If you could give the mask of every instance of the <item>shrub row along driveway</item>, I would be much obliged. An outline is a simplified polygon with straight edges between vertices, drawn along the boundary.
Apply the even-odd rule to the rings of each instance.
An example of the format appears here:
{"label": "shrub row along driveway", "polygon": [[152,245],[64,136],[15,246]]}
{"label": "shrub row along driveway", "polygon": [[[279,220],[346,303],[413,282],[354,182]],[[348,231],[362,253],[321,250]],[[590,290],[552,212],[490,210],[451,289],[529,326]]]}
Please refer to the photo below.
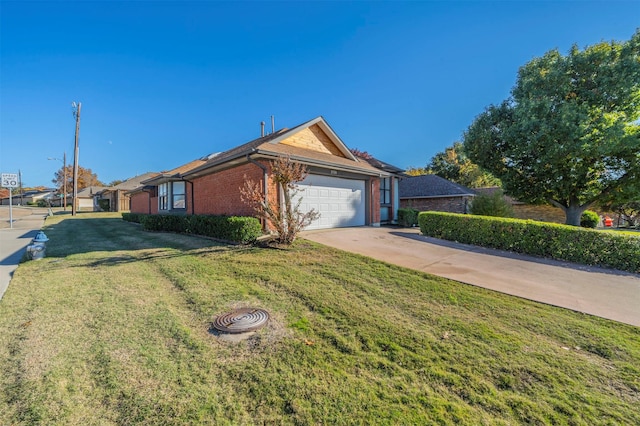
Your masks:
{"label": "shrub row along driveway", "polygon": [[360,254],[390,263],[493,290],[634,325],[640,326],[640,275],[541,259],[434,239],[422,236],[417,228],[400,229],[384,227],[378,228],[363,227],[304,232],[304,238],[340,249]]}

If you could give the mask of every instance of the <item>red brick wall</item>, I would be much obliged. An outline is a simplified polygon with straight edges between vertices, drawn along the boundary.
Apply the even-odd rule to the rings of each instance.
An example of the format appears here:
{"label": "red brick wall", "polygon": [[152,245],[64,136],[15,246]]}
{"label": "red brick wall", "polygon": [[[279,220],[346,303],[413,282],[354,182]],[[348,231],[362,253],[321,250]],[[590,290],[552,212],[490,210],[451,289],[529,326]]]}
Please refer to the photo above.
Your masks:
{"label": "red brick wall", "polygon": [[130,201],[130,213],[154,214],[158,214],[158,204],[157,197],[152,197],[150,202],[149,199],[149,192],[139,192],[132,195]]}
{"label": "red brick wall", "polygon": [[380,224],[380,178],[372,178],[370,184],[371,189],[371,193],[370,202],[371,200],[370,209],[370,215],[369,220],[364,220],[367,225]]}
{"label": "red brick wall", "polygon": [[145,214],[149,213],[149,194],[145,192],[139,192],[132,195],[130,201],[131,202],[130,209],[131,213],[138,213]]}
{"label": "red brick wall", "polygon": [[400,199],[400,208],[413,208],[422,211],[439,211],[453,213],[465,213],[466,204],[470,204],[469,197],[443,197],[439,198],[415,199]]}
{"label": "red brick wall", "polygon": [[[251,207],[242,202],[240,195],[240,189],[244,184],[245,180],[252,180],[262,185],[263,177],[263,170],[254,164],[249,163],[194,179],[193,183],[195,214],[223,214],[249,216],[253,216],[254,212]],[[270,180],[269,189],[270,199],[277,199],[277,191],[275,185]],[[188,200],[191,201],[191,185],[188,185]]]}

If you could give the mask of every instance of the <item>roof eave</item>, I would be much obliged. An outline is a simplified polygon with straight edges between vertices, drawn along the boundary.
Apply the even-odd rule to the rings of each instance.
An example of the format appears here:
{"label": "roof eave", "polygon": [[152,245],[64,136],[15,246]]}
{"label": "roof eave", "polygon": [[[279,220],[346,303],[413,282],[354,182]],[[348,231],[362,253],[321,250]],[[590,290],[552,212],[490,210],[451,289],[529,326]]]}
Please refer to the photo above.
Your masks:
{"label": "roof eave", "polygon": [[157,185],[172,181],[179,180],[181,180],[181,174],[174,174],[170,175],[168,174],[164,174],[160,176],[156,176],[150,179],[143,181],[140,182],[141,184],[146,185]]}
{"label": "roof eave", "polygon": [[181,175],[182,178],[193,178],[203,176],[217,171],[221,168],[217,166],[226,166],[238,164],[244,161],[239,162],[236,160],[245,158],[249,154],[255,152],[255,150],[247,150],[225,159],[221,161],[216,161],[206,164],[197,167],[192,170]]}
{"label": "roof eave", "polygon": [[409,196],[399,196],[399,199],[423,199],[442,198],[463,197],[467,196],[471,197],[475,197],[477,195],[473,194],[449,194],[447,195],[431,195],[427,196],[423,195]]}
{"label": "roof eave", "polygon": [[[342,165],[325,161],[311,159],[304,157],[292,155],[288,157],[295,161],[306,165],[315,166],[331,169],[358,173],[370,176],[383,177],[387,177],[391,175],[384,171],[378,169],[374,170],[365,169],[355,166]],[[277,158],[282,156],[282,154],[263,150],[255,150],[255,154],[263,157],[264,158]]]}
{"label": "roof eave", "polygon": [[304,129],[317,124],[329,137],[340,151],[347,158],[354,161],[358,161],[356,157],[351,152],[346,145],[327,123],[322,116],[319,116],[284,132],[276,138],[267,143],[276,144],[299,132]]}

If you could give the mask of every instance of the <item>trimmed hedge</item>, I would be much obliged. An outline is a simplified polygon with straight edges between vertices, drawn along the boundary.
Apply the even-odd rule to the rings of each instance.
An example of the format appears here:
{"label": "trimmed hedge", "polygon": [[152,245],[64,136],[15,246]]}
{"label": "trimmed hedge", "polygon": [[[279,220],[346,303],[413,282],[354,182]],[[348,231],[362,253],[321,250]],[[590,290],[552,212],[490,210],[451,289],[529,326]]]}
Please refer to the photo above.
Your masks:
{"label": "trimmed hedge", "polygon": [[406,227],[410,227],[414,226],[418,224],[418,216],[419,210],[411,208],[398,208],[398,221],[399,225]]}
{"label": "trimmed hedge", "polygon": [[155,231],[161,231],[192,234],[206,236],[223,240],[244,243],[254,242],[262,233],[262,227],[258,219],[251,217],[204,215],[192,215],[188,216],[178,215],[158,215],[123,213],[123,219],[132,222],[141,223],[144,230]]}
{"label": "trimmed hedge", "polygon": [[633,236],[623,235],[564,225],[528,220],[513,219],[435,212],[420,212],[418,219],[422,235],[463,243],[583,264],[612,268],[636,273],[640,273],[640,238]]}
{"label": "trimmed hedge", "polygon": [[141,217],[145,215],[144,214],[134,213],[122,213],[122,216],[123,220],[130,222],[136,223],[140,223]]}

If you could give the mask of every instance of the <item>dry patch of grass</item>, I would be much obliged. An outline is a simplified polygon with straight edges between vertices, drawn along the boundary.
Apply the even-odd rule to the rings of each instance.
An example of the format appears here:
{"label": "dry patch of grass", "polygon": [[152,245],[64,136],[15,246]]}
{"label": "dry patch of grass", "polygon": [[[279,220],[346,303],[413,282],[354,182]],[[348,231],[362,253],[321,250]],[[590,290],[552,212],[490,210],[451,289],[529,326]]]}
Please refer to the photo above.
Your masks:
{"label": "dry patch of grass", "polygon": [[[640,329],[487,291],[393,266],[301,240],[289,250],[221,245],[202,238],[147,232],[110,214],[47,219],[48,258],[24,264],[19,268],[0,305],[0,419],[1,424],[373,424],[640,424]],[[272,322],[247,341],[232,343],[219,340],[209,330],[215,315],[244,305],[265,308],[272,314]]]}

